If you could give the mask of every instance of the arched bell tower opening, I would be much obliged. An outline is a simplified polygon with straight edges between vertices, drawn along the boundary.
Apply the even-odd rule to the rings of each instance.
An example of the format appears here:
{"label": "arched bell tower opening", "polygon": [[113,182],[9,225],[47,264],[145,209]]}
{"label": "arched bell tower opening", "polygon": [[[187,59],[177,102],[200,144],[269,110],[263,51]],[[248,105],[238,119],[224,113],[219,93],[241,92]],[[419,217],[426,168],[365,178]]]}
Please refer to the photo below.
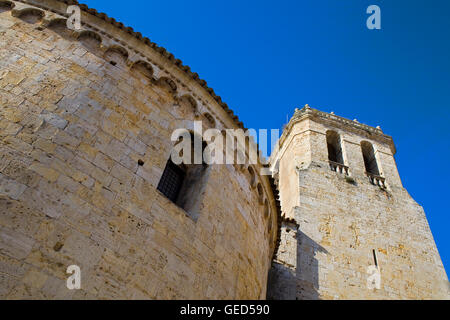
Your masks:
{"label": "arched bell tower opening", "polygon": [[341,143],[341,138],[339,134],[335,131],[329,130],[326,134],[327,143],[328,155],[328,159],[333,162],[343,165],[344,161]]}
{"label": "arched bell tower opening", "polygon": [[363,141],[362,143],[361,141],[361,146],[364,162],[366,172],[370,174],[379,176],[380,174],[379,168],[377,162],[373,145],[369,142],[367,141]]}

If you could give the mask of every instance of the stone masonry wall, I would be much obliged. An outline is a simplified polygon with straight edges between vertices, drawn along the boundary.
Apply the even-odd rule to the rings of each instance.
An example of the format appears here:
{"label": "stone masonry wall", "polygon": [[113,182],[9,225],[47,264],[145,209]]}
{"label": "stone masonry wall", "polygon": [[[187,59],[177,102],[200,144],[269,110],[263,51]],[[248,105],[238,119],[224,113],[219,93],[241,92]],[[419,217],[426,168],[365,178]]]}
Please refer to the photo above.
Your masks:
{"label": "stone masonry wall", "polygon": [[[148,47],[103,21],[83,13],[83,19],[105,28],[100,46],[95,31],[75,35],[64,28],[60,21],[45,25],[38,12],[54,19],[58,18],[55,13],[28,8],[16,0],[14,13],[3,1],[0,11],[0,299],[265,299],[268,272],[275,244],[268,239],[276,239],[276,208],[269,207],[271,218],[265,217],[255,189],[251,187],[248,171],[226,165],[210,167],[207,184],[201,195],[201,210],[196,222],[156,189],[172,148],[170,136],[174,129],[190,125],[187,121],[208,119],[210,125],[222,129],[233,126],[233,122],[222,109],[209,102],[210,97],[186,78],[174,78],[171,74],[182,74]],[[69,291],[66,287],[66,268],[71,265],[81,266],[82,290]],[[142,55],[119,46],[128,40],[142,52],[149,52],[155,62],[152,66],[134,62],[145,59]],[[258,177],[270,204],[274,203],[268,180]],[[41,1],[56,8],[56,1]],[[107,35],[116,31],[114,39]]]}
{"label": "stone masonry wall", "polygon": [[[280,160],[279,187],[282,199],[282,210],[285,220],[283,224],[279,251],[270,274],[268,297],[272,299],[449,299],[448,280],[423,210],[402,187],[390,146],[379,141],[363,131],[355,131],[351,126],[313,117],[305,117],[293,125],[286,134],[286,139],[278,155]],[[345,163],[350,169],[351,181],[344,175],[331,170],[328,161],[326,130],[334,130],[341,134]],[[361,149],[361,141],[368,141],[374,144],[381,173],[386,179],[387,190],[371,184],[366,174]],[[372,250],[375,250],[381,273],[381,288],[369,290],[367,284],[367,268],[375,264]],[[284,199],[285,190],[292,195],[292,185],[296,185],[297,196],[293,199]],[[282,170],[290,167],[291,172]]]}

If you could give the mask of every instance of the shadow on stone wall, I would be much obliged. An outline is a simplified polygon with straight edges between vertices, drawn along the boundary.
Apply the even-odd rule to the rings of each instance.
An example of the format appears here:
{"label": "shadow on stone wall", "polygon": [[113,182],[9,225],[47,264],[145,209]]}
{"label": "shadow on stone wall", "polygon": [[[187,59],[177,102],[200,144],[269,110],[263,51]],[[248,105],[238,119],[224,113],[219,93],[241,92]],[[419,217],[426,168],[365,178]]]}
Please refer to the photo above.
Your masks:
{"label": "shadow on stone wall", "polygon": [[[269,272],[267,294],[267,300],[320,300],[319,287],[319,268],[318,261],[315,257],[318,252],[328,253],[325,249],[298,229],[293,238],[296,238],[296,252],[288,253],[296,256],[296,266],[291,265],[280,259],[284,254],[279,255],[276,261],[273,262],[271,270]],[[283,250],[282,245],[280,250]]]}
{"label": "shadow on stone wall", "polygon": [[277,262],[273,262],[271,268],[269,272],[268,280],[267,295],[267,300],[296,300],[297,290],[297,285],[295,273],[294,269]]}
{"label": "shadow on stone wall", "polygon": [[317,253],[328,253],[324,248],[299,230],[297,234],[297,266],[296,270],[297,286],[297,300],[315,300],[320,299],[319,291],[319,266],[318,261],[315,257]]}

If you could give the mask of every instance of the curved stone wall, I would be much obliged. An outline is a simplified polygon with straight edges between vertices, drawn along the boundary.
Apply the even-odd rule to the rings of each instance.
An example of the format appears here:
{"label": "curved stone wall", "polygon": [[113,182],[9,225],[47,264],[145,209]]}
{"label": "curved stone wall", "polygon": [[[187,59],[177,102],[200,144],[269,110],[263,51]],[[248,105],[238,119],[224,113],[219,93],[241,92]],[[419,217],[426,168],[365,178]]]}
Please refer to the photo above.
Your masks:
{"label": "curved stone wall", "polygon": [[[74,1],[2,1],[0,5],[0,298],[135,299],[263,299],[266,295],[267,275],[278,238],[278,204],[272,192],[273,185],[267,177],[259,175],[259,166],[214,165],[209,167],[207,182],[201,192],[198,219],[193,219],[156,189],[173,146],[170,137],[174,129],[191,126],[192,120],[203,120],[204,128],[243,128],[242,124],[205,83],[164,50],[104,15],[83,7],[82,30],[73,31],[66,28],[66,6]],[[68,290],[66,268],[71,265],[79,265],[82,275],[81,290]]]}

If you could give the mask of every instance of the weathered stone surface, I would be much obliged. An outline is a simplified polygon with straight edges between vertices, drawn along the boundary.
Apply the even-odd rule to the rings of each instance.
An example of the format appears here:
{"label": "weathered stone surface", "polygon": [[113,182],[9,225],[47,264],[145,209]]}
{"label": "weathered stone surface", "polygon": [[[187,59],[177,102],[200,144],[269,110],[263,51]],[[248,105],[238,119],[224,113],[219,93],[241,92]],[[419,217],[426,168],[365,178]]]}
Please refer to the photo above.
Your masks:
{"label": "weathered stone surface", "polygon": [[[192,123],[198,116],[191,107],[183,112],[184,118],[178,119],[180,97],[189,95],[197,104],[200,111],[214,115],[217,129],[236,128],[236,122],[209,93],[186,73],[156,50],[118,27],[87,13],[83,15],[83,28],[102,30],[102,47],[91,47],[73,34],[61,34],[43,24],[44,20],[27,23],[7,10],[0,12],[0,299],[206,299],[263,299],[266,295],[266,278],[276,243],[268,238],[269,220],[264,217],[264,208],[258,204],[256,191],[250,187],[244,173],[224,166],[210,166],[196,221],[156,190],[172,148],[171,133],[183,123]],[[35,1],[13,1],[17,10],[37,3],[47,19],[62,18],[58,13],[65,13],[65,3],[53,0]],[[276,239],[277,209],[267,176],[258,178],[264,186],[264,195],[271,205],[272,239]],[[66,286],[66,268],[77,264],[81,269],[82,287],[80,291],[69,291]],[[118,46],[117,39],[127,44],[128,56],[114,66],[108,60],[113,58],[104,52],[109,46]],[[130,66],[141,58],[151,65],[155,72],[150,78]],[[158,78],[168,78],[179,87],[174,91],[161,86]]]}
{"label": "weathered stone surface", "polygon": [[[281,140],[281,146],[272,157],[272,162],[279,165],[279,186],[284,220],[281,230],[281,243],[270,274],[268,297],[272,299],[449,299],[448,280],[423,210],[411,197],[401,184],[394,158],[393,140],[377,129],[353,123],[349,120],[305,108],[295,114]],[[332,171],[329,163],[326,134],[329,129],[340,135],[344,164],[349,167],[350,180],[348,175]],[[374,144],[376,161],[382,177],[386,179],[386,188],[371,183],[366,173],[361,145],[362,140]],[[367,267],[375,265],[374,250],[381,275],[381,288],[369,290],[367,283],[368,278]]]}
{"label": "weathered stone surface", "polygon": [[[310,110],[298,112],[284,134],[281,147],[272,157],[272,164],[279,169],[277,178],[284,218],[278,222],[278,210],[269,179],[259,175],[259,166],[243,168],[230,165],[210,166],[200,188],[194,192],[200,195],[195,214],[186,211],[162,195],[157,188],[173,146],[170,134],[179,127],[192,128],[193,120],[208,119],[207,124],[221,130],[243,126],[209,88],[162,50],[141,40],[137,34],[122,29],[101,15],[83,12],[83,31],[100,31],[101,47],[97,39],[81,36],[81,31],[61,33],[47,26],[48,19],[63,18],[65,2],[53,0],[13,1],[17,10],[35,5],[45,18],[26,22],[8,10],[0,11],[0,299],[263,299],[267,297],[278,299],[414,299],[449,298],[447,278],[422,209],[403,188],[395,163],[392,139],[379,130],[328,114],[318,114]],[[360,147],[363,140],[373,143],[385,188],[369,183]],[[329,170],[326,130],[336,130],[342,136],[343,174]],[[73,292],[66,287],[67,269],[71,264],[81,267],[82,289]],[[381,271],[381,289],[367,289],[367,267],[374,264],[374,251]],[[142,72],[133,67],[138,60],[149,64],[154,71]],[[278,235],[281,243],[267,280]],[[122,54],[108,49],[124,45]],[[266,199],[270,203],[267,212],[262,204]],[[262,186],[262,196],[258,196],[257,184]]]}

